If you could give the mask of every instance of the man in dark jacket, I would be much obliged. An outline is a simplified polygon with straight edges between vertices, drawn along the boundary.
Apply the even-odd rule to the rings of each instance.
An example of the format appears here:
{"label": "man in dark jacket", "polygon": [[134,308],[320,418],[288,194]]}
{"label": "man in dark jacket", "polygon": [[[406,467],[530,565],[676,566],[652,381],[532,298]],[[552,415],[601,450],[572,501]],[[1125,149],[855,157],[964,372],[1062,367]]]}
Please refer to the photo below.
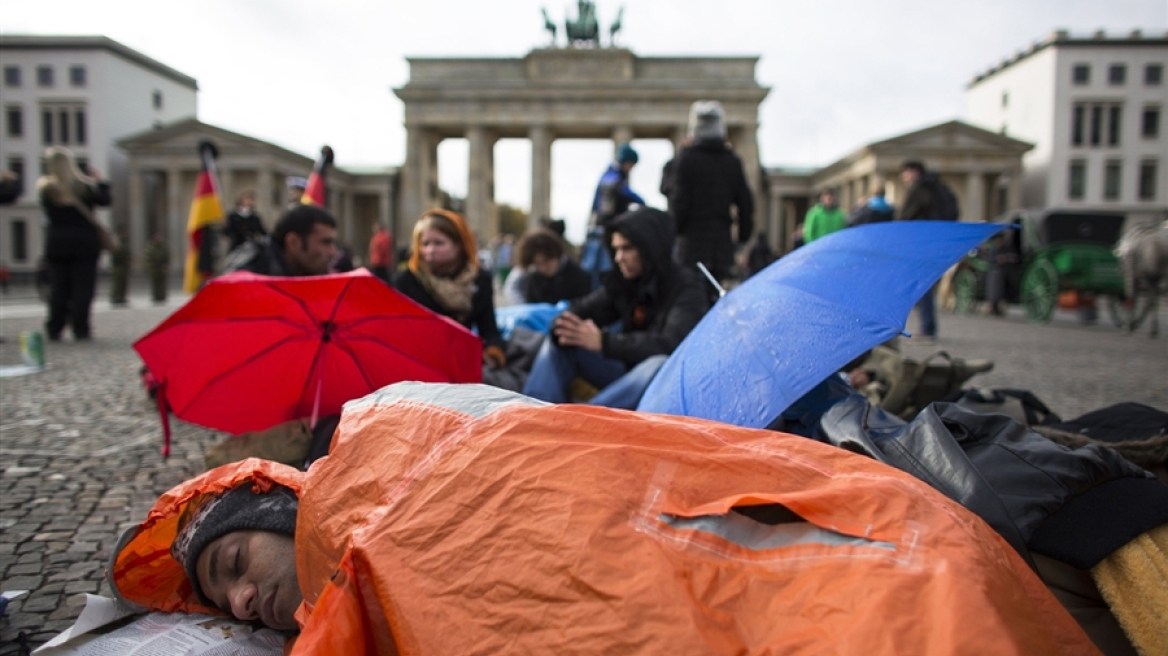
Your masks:
{"label": "man in dark jacket", "polygon": [[276,276],[300,276],[323,275],[329,273],[329,265],[336,254],[336,219],[328,212],[319,206],[302,204],[294,207],[285,213],[277,223],[271,237],[247,241],[228,255],[225,264],[225,273],[240,271]]}
{"label": "man in dark jacket", "polygon": [[639,160],[638,154],[628,143],[619,145],[616,159],[603,173],[595,191],[591,217],[592,224],[588,233],[581,255],[581,267],[591,275],[593,288],[599,287],[604,274],[612,269],[605,242],[607,228],[616,217],[627,212],[631,204],[645,205],[645,201],[630,188],[628,181],[629,174]]}
{"label": "man in dark jacket", "polygon": [[737,210],[737,242],[744,245],[748,242],[753,231],[753,198],[746,180],[741,161],[726,144],[727,135],[722,105],[715,101],[697,101],[691,108],[689,127],[691,144],[681,151],[672,167],[673,180],[662,187],[670,189],[670,207],[676,220],[680,249],[680,262],[688,267],[702,262],[718,280],[729,278],[735,251],[730,229],[733,223],[732,206]]}
{"label": "man in dark jacket", "polygon": [[[900,211],[900,220],[924,220],[935,218],[933,188],[937,180],[937,175],[926,171],[924,165],[918,161],[909,161],[902,164],[901,179],[906,189],[906,195]],[[914,337],[925,344],[935,342],[937,329],[934,286],[925,293],[915,306],[918,313],[920,330]]]}
{"label": "man in dark jacket", "polygon": [[[633,410],[655,373],[708,309],[708,295],[696,271],[673,264],[670,256],[675,238],[672,218],[657,209],[643,208],[620,216],[609,226],[610,248],[617,269],[608,273],[603,286],[575,302],[553,322],[551,338],[545,341],[526,382],[523,394],[558,404],[569,400],[569,385],[578,376],[601,390],[589,403]],[[601,331],[614,323],[620,326],[620,332]]]}
{"label": "man in dark jacket", "polygon": [[256,199],[256,194],[254,190],[248,189],[239,194],[235,208],[229,213],[224,230],[229,239],[229,249],[234,250],[249,240],[258,239],[267,235],[267,231],[263,225],[259,216],[254,210]]}

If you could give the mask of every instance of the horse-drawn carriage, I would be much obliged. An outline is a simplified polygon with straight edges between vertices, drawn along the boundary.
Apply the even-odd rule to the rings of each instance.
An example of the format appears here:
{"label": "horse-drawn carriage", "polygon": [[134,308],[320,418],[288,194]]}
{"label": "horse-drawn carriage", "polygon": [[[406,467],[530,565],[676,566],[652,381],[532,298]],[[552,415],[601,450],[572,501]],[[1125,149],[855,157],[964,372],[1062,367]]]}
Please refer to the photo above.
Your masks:
{"label": "horse-drawn carriage", "polygon": [[965,260],[955,274],[952,283],[956,300],[955,311],[960,314],[971,313],[980,300],[997,298],[1006,303],[1021,303],[1029,321],[1040,323],[1049,321],[1056,307],[1075,308],[1094,303],[1096,298],[1105,297],[1113,320],[1117,326],[1125,326],[1145,308],[1137,308],[1125,298],[1124,281],[1118,260],[1113,251],[1122,234],[1125,215],[1116,213],[1057,209],[1017,211],[1000,217],[997,222],[1011,224],[1015,229],[1005,231]]}

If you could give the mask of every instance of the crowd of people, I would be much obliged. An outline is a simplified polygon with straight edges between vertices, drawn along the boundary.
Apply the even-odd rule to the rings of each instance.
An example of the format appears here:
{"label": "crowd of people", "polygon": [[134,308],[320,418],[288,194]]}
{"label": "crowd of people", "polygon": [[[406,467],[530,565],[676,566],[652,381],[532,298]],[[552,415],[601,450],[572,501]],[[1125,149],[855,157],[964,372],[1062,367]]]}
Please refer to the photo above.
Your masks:
{"label": "crowd of people", "polygon": [[[365,262],[374,275],[416,303],[473,331],[482,342],[482,380],[489,385],[457,394],[419,387],[378,392],[380,400],[402,395],[406,403],[345,410],[369,415],[338,429],[330,447],[341,450],[334,462],[302,474],[259,459],[214,470],[160,500],[158,509],[115,554],[110,574],[119,593],[167,610],[218,610],[277,629],[297,632],[310,613],[352,623],[369,610],[337,607],[337,598],[382,577],[404,586],[381,556],[359,564],[317,554],[329,540],[355,537],[346,514],[359,505],[394,531],[383,494],[352,488],[353,495],[336,493],[352,484],[344,468],[359,460],[388,480],[405,475],[401,462],[441,456],[420,450],[449,423],[495,415],[491,436],[472,445],[483,454],[502,453],[495,461],[460,465],[457,471],[411,471],[394,494],[421,494],[434,504],[449,490],[444,476],[483,486],[477,498],[451,501],[452,515],[436,524],[476,515],[466,509],[498,503],[496,516],[509,521],[484,531],[476,544],[514,555],[541,547],[503,535],[518,522],[522,536],[542,535],[550,557],[590,563],[654,573],[660,586],[693,569],[638,543],[650,534],[702,530],[734,537],[736,549],[777,539],[768,528],[789,523],[776,496],[752,496],[809,462],[816,477],[857,466],[852,454],[811,450],[797,460],[760,450],[744,456],[724,446],[755,440],[754,433],[682,419],[595,414],[577,406],[557,415],[531,400],[634,409],[663,364],[720,297],[721,285],[759,272],[775,260],[764,233],[755,234],[753,201],[740,159],[729,146],[722,105],[704,100],[693,105],[686,142],[662,172],[668,209],[652,208],[629,187],[629,174],[640,158],[630,144],[621,144],[596,187],[588,236],[578,259],[561,222],[544,220],[515,240],[497,239],[483,250],[463,214],[431,207],[415,221],[408,246],[396,254],[391,232],[376,225]],[[1012,611],[989,597],[970,597],[1004,642],[1036,640],[1036,628],[1053,621],[1051,644],[1079,631],[1024,567],[1044,545],[985,539],[1000,527],[982,506],[956,498],[990,525],[954,522],[956,503],[937,512],[938,501],[877,467],[861,477],[946,530],[923,534],[925,540],[974,527],[977,539],[929,542],[930,575],[912,586],[955,586],[961,579],[940,582],[935,572],[961,568],[1011,589]],[[91,338],[89,315],[100,253],[109,249],[118,267],[129,263],[92,211],[111,202],[109,186],[95,169],[81,171],[69,150],[51,148],[36,191],[50,221],[45,257],[53,276],[46,336],[58,341],[67,326],[78,341]],[[326,208],[298,200],[306,181],[289,178],[290,203],[269,231],[255,211],[255,192],[243,191],[221,229],[231,248],[217,269],[273,276],[314,276],[353,269],[352,256],[337,240],[337,220]],[[919,162],[906,162],[901,173],[907,193],[899,212],[886,201],[881,184],[847,214],[827,188],[801,224],[804,244],[852,227],[892,220],[957,219],[951,191]],[[538,499],[552,489],[576,509],[597,503],[596,481],[638,459],[655,462],[654,485],[669,486],[671,477],[690,477],[711,489],[731,481],[721,497],[751,500],[733,509],[754,522],[744,534],[727,502],[674,513],[677,499],[644,501],[647,471],[612,479],[618,507],[645,502],[645,527],[607,516],[580,514],[571,527],[547,528],[564,517],[560,509]],[[505,304],[542,304],[561,308],[520,371],[496,320],[496,288]],[[1107,471],[1075,483],[1085,488],[1120,479],[1137,493],[1165,497],[1138,467],[1093,452],[1070,458],[1064,472]],[[686,594],[667,599],[632,584],[603,603],[626,617],[653,608],[692,615]],[[155,234],[146,251],[154,299],[165,298],[169,255],[161,235]],[[652,449],[668,450],[685,466],[719,457],[736,476],[714,477],[661,464]],[[419,416],[419,433],[388,450],[359,437],[382,425],[378,440],[395,435],[390,424]],[[638,548],[617,554],[612,540],[580,550],[577,542],[619,525],[628,529],[621,539]],[[734,582],[751,558],[731,558],[710,567],[711,581]],[[1163,509],[1126,518],[1125,530],[1138,537],[1165,518]],[[922,336],[937,334],[932,291],[919,303]],[[533,472],[508,470],[509,458],[520,451],[549,467]],[[846,503],[829,503],[843,522],[874,522]],[[808,543],[826,554],[848,536],[816,534]],[[456,578],[462,560],[434,557],[431,566]],[[315,497],[302,491],[302,481],[337,483]],[[1127,547],[1118,537],[1099,549],[1101,561]],[[175,570],[165,577],[142,569],[145,561]],[[332,633],[306,630],[307,639],[319,647]],[[577,435],[549,430],[561,420],[579,430]],[[302,530],[319,538],[307,551],[300,546]],[[329,521],[305,522],[331,503]],[[588,458],[596,458],[604,472],[579,469]],[[891,574],[913,577],[920,568],[893,567]],[[475,577],[505,559],[476,564]],[[1042,451],[1046,446],[1014,436],[1007,438]],[[750,608],[727,614],[744,623]],[[888,577],[877,557],[867,566]],[[901,537],[888,532],[878,544],[891,544]],[[769,581],[752,568],[744,577]],[[638,435],[632,448],[621,430]],[[512,485],[524,495],[498,494]],[[1074,505],[1059,496],[1047,505]],[[314,586],[335,585],[325,597]],[[505,511],[520,498],[521,513]],[[1044,621],[1026,616],[1041,607]],[[980,422],[957,414],[950,421]],[[943,611],[961,616],[964,605]]]}

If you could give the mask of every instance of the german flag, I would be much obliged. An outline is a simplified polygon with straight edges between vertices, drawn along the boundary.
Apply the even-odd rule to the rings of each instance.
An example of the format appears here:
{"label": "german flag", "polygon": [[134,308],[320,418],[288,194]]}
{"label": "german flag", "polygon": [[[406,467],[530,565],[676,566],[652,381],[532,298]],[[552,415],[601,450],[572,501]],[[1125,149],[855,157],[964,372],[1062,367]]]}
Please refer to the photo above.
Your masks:
{"label": "german flag", "polygon": [[312,171],[307,181],[307,185],[301,197],[301,203],[325,207],[327,200],[326,174],[328,166],[332,164],[334,155],[332,148],[326,145],[322,148],[320,156],[316,160]]}
{"label": "german flag", "polygon": [[209,141],[203,141],[198,145],[203,167],[196,182],[195,191],[187,225],[188,245],[184,274],[184,291],[189,294],[197,292],[206,281],[212,276],[214,269],[216,233],[214,227],[225,219],[219,195],[219,186],[216,175],[215,162],[218,153],[216,147]]}

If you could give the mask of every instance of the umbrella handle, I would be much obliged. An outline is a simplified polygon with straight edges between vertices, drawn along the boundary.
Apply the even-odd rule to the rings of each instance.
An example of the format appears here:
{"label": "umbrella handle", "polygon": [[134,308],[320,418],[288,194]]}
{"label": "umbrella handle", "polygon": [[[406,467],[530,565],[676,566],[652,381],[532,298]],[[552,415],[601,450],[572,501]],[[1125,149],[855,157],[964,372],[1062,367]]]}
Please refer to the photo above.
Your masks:
{"label": "umbrella handle", "polygon": [[324,362],[325,350],[322,349],[317,363],[318,369],[318,378],[311,417],[310,429],[316,425],[319,415],[319,411],[323,388],[324,368]]}
{"label": "umbrella handle", "polygon": [[156,396],[162,425],[164,441],[161,453],[164,459],[169,459],[171,448],[171,429],[169,419],[169,412],[165,397],[165,386],[163,383],[156,391]]}

